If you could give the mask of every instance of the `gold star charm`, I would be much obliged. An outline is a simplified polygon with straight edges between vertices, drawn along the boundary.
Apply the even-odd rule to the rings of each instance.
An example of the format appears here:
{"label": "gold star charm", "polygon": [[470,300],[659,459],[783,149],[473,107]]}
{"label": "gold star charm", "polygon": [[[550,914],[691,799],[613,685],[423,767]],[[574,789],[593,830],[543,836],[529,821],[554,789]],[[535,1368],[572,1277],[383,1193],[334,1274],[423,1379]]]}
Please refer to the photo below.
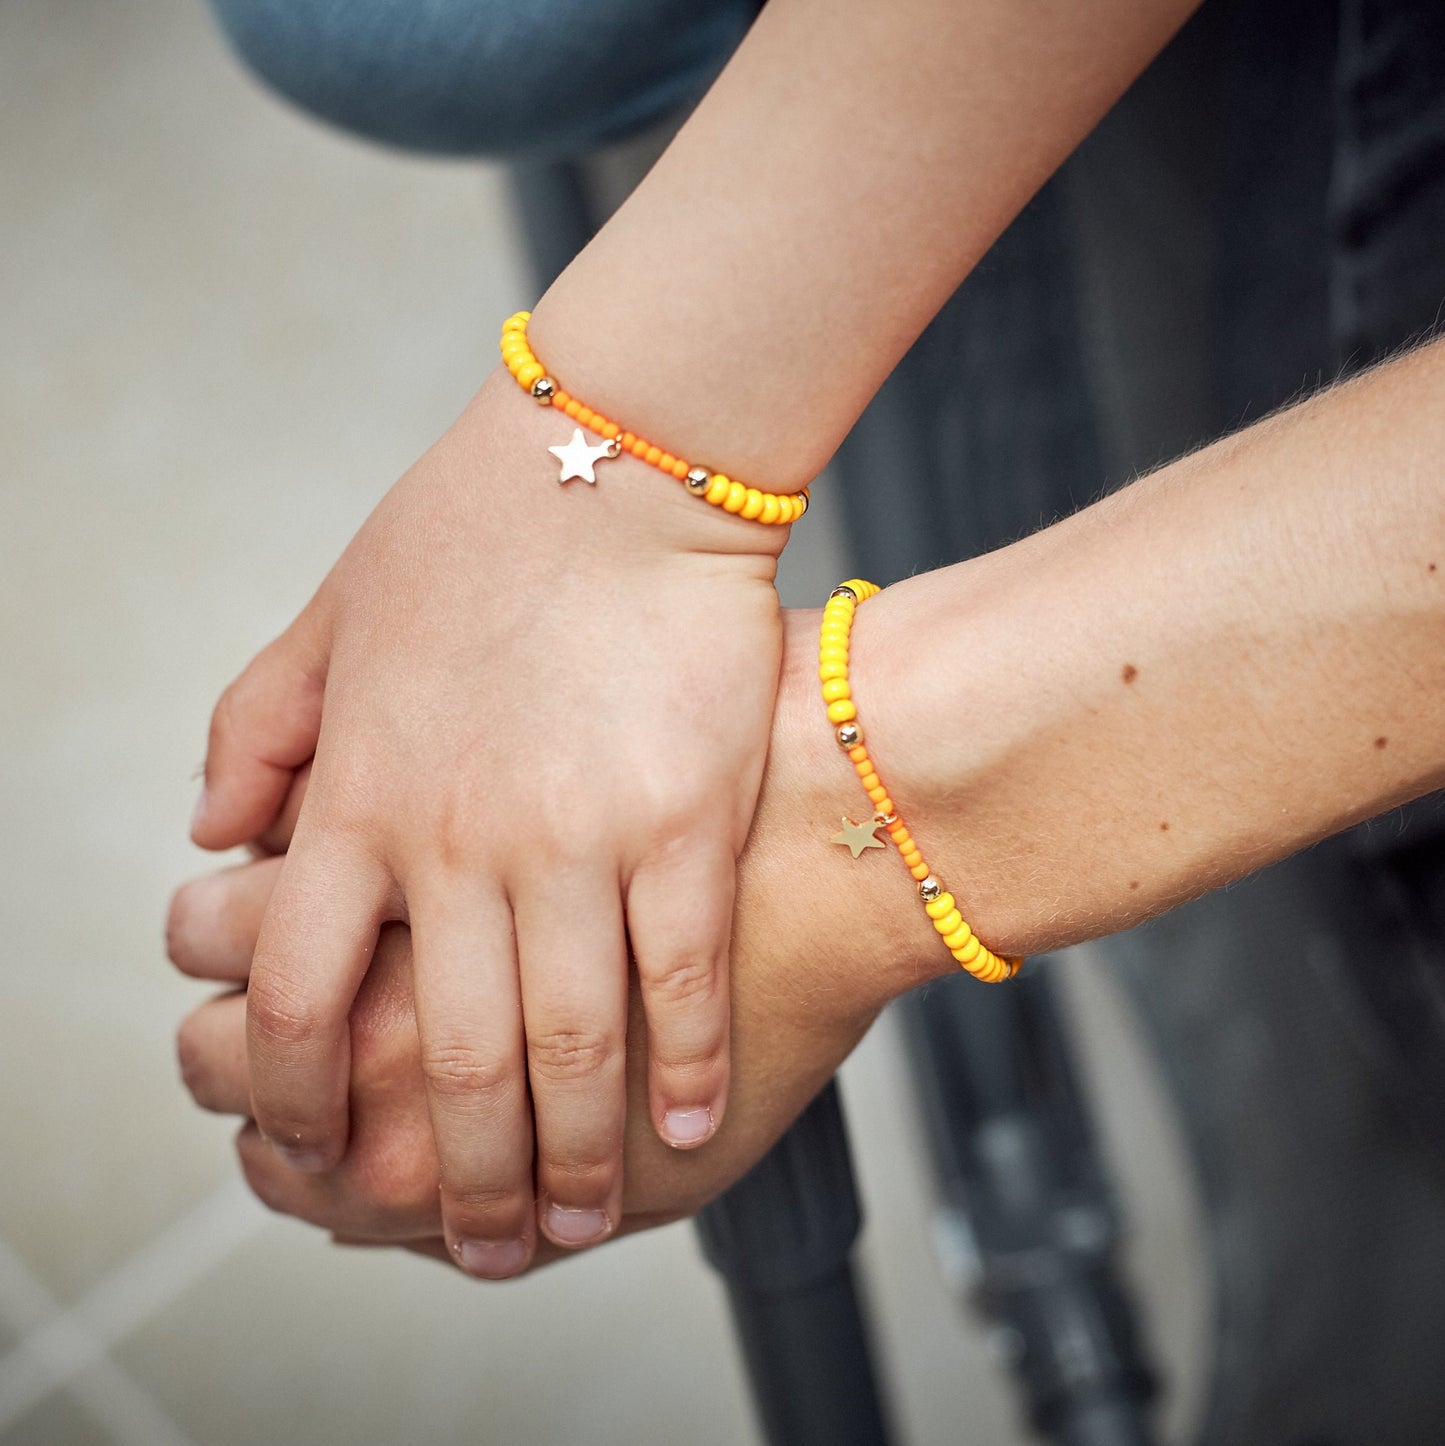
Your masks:
{"label": "gold star charm", "polygon": [[841,820],[843,826],[840,832],[832,837],[829,841],[849,848],[855,861],[864,849],[885,847],[884,843],[875,836],[876,830],[880,825],[876,821],[860,824],[854,823],[845,816]]}
{"label": "gold star charm", "polygon": [[594,464],[604,458],[614,458],[619,455],[621,448],[617,440],[607,441],[595,446],[588,444],[582,429],[577,427],[569,443],[547,448],[562,464],[558,480],[560,485],[577,477],[593,485],[596,481]]}

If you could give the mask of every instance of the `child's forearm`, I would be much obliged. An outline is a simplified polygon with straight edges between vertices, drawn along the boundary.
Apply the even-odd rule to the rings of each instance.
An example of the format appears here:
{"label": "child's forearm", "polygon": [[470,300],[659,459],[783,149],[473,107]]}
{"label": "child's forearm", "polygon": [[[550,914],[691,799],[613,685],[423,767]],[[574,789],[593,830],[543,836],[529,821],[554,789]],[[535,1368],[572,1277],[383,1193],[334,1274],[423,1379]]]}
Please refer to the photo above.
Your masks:
{"label": "child's forearm", "polygon": [[[1031,952],[1122,928],[1445,782],[1445,344],[1436,344],[1176,463],[1054,527],[978,561],[906,581],[859,611],[853,653],[854,698],[899,809],[954,888],[979,936],[1004,953]],[[842,757],[824,763],[848,787],[852,774]]]}
{"label": "child's forearm", "polygon": [[667,447],[778,491],[794,490],[812,480],[897,361],[1008,222],[1161,47],[1198,1],[1047,0],[1024,7],[1002,0],[771,0],[734,58],[647,179],[539,303],[531,326],[538,353],[572,393]]}

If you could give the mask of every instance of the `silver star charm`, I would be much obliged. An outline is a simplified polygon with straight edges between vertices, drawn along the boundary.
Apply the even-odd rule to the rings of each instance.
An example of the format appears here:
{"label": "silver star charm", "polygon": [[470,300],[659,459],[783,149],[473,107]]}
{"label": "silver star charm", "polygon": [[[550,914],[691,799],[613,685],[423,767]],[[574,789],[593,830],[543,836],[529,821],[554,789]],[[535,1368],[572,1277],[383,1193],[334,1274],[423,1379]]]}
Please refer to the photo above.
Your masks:
{"label": "silver star charm", "polygon": [[551,453],[559,459],[562,464],[558,480],[560,485],[577,477],[593,485],[596,481],[594,464],[604,458],[614,458],[620,453],[620,446],[615,440],[607,441],[595,446],[588,443],[582,428],[577,427],[569,444],[548,447]]}
{"label": "silver star charm", "polygon": [[875,836],[875,832],[881,825],[874,821],[858,824],[843,816],[841,820],[843,826],[840,832],[832,837],[829,841],[849,848],[855,861],[864,849],[885,847],[884,843]]}

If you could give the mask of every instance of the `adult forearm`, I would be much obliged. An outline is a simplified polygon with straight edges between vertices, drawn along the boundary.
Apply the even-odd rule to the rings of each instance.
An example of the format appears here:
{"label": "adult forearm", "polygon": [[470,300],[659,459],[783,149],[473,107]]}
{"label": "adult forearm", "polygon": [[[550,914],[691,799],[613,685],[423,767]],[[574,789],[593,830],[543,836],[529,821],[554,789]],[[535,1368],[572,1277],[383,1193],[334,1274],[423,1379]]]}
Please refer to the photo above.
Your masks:
{"label": "adult forearm", "polygon": [[1033,537],[978,561],[906,581],[859,611],[854,644],[854,695],[895,799],[956,891],[981,937],[1003,952],[1031,952],[1120,929],[1445,782],[1445,345],[1436,344],[1178,462]]}
{"label": "adult forearm", "polygon": [[536,308],[531,331],[539,353],[573,393],[669,447],[780,491],[810,482],[903,353],[1014,215],[1168,39],[1198,0],[1139,5],[1126,0],[1049,0],[1023,7],[1001,0],[771,0],[736,55],[650,175]]}

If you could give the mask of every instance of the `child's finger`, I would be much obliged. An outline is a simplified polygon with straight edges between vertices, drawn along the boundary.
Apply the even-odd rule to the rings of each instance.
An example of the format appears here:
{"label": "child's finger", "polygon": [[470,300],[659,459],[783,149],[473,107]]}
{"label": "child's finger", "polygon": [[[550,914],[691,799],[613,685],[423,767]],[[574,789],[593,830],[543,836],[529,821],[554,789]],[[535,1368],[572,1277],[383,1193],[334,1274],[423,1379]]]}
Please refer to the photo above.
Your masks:
{"label": "child's finger", "polygon": [[409,892],[416,1008],[424,1080],[440,1166],[442,1211],[447,1242],[458,1263],[471,1274],[495,1280],[517,1274],[529,1264],[536,1244],[532,1167],[533,1138],[511,909],[504,896],[469,879],[452,875],[441,884]]}
{"label": "child's finger", "polygon": [[736,862],[726,848],[710,841],[700,849],[640,865],[628,885],[627,920],[647,1025],[650,1114],[662,1141],[678,1148],[693,1148],[709,1139],[720,1124],[726,1106],[729,1078],[729,1018],[728,953]]}
{"label": "child's finger", "polygon": [[221,870],[186,882],[173,895],[166,923],[167,954],[183,973],[202,978],[242,983],[247,979],[265,913],[283,862],[278,858],[266,858]]}
{"label": "child's finger", "polygon": [[287,794],[293,771],[312,757],[319,730],[326,671],[327,637],[318,608],[306,608],[290,629],[262,650],[221,696],[212,715],[205,770],[205,782],[191,826],[192,840],[202,848],[227,849],[255,837],[271,823]]}
{"label": "child's finger", "polygon": [[392,891],[384,868],[361,850],[327,837],[299,841],[286,856],[263,924],[252,965],[248,994],[248,1044],[252,1075],[253,1114],[261,1130],[291,1166],[313,1172],[330,1168],[346,1148],[349,1068],[349,1010],[369,964]]}
{"label": "child's finger", "polygon": [[625,1092],[627,961],[619,888],[613,876],[538,879],[531,892],[518,894],[515,904],[522,998],[537,1144],[537,1186],[543,1231],[555,1244],[576,1249],[606,1239],[620,1223]]}

